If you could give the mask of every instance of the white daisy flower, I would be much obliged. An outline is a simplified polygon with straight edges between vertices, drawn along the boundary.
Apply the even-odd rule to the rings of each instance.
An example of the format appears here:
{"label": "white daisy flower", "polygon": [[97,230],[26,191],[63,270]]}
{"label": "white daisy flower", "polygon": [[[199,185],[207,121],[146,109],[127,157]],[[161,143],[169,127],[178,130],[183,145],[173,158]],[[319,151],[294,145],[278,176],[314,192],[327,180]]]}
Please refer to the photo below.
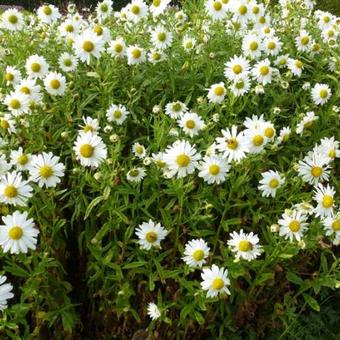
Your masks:
{"label": "white daisy flower", "polygon": [[327,84],[322,84],[318,83],[312,88],[311,93],[312,99],[314,103],[314,104],[318,105],[322,105],[321,106],[327,103],[332,94],[332,92],[330,88]]}
{"label": "white daisy flower", "polygon": [[274,64],[280,68],[282,68],[286,67],[288,62],[289,56],[288,54],[284,55],[281,55],[277,57],[274,63]]}
{"label": "white daisy flower", "polygon": [[323,155],[329,158],[329,161],[332,161],[340,157],[340,150],[339,141],[335,140],[334,136],[330,138],[324,137],[326,138],[321,139],[321,143],[320,145],[316,147],[314,151]]}
{"label": "white daisy flower", "polygon": [[295,43],[298,51],[302,52],[306,52],[310,50],[312,43],[312,39],[306,30],[302,30],[301,32],[300,30],[299,36],[295,38]]}
{"label": "white daisy flower", "polygon": [[25,113],[29,113],[30,112],[29,101],[29,96],[21,92],[17,91],[13,91],[5,97],[4,101],[5,105],[7,105],[8,109],[14,116],[18,116]]}
{"label": "white daisy flower", "polygon": [[79,22],[75,21],[71,19],[66,19],[59,27],[58,29],[61,36],[66,37],[73,39],[79,32],[80,27]]}
{"label": "white daisy flower", "polygon": [[261,153],[264,149],[266,145],[268,142],[268,140],[265,135],[265,131],[264,124],[262,126],[256,129],[248,129],[244,131],[245,138],[248,140],[249,149],[249,153]]}
{"label": "white daisy flower", "polygon": [[172,102],[167,104],[165,107],[165,114],[166,114],[172,118],[174,119],[178,119],[179,118],[187,112],[187,106],[183,103],[179,101],[175,101],[177,102]]}
{"label": "white daisy flower", "polygon": [[242,24],[246,24],[251,17],[252,15],[250,11],[250,5],[248,1],[246,0],[240,0],[232,2],[231,8],[234,15],[234,20]]}
{"label": "white daisy flower", "polygon": [[12,292],[13,288],[12,284],[8,283],[4,283],[6,282],[7,278],[6,276],[0,276],[0,311],[1,311],[5,310],[8,306],[7,304],[7,300],[13,298],[14,296],[14,294]]}
{"label": "white daisy flower", "polygon": [[243,132],[237,133],[237,126],[233,125],[231,129],[221,130],[223,137],[216,138],[217,145],[216,148],[222,153],[224,158],[227,158],[229,162],[234,161],[238,162],[242,159],[246,157],[246,155],[249,151],[249,143],[245,137]]}
{"label": "white daisy flower", "polygon": [[210,184],[214,184],[214,183],[218,184],[223,183],[226,179],[226,173],[230,170],[230,166],[225,158],[217,155],[213,155],[211,156],[205,156],[202,162],[200,162],[199,169],[199,177],[203,178],[206,183]]}
{"label": "white daisy flower", "polygon": [[164,154],[164,158],[163,159],[167,165],[173,176],[177,174],[177,178],[181,178],[193,173],[198,166],[198,162],[201,157],[194,146],[193,146],[188,142],[184,140],[178,140],[168,147],[168,148]]}
{"label": "white daisy flower", "polygon": [[151,32],[151,41],[154,47],[159,50],[163,50],[171,46],[173,39],[173,34],[164,28],[166,27],[158,25],[160,26],[155,27]]}
{"label": "white daisy flower", "polygon": [[106,159],[107,155],[107,150],[106,146],[100,136],[90,131],[86,132],[80,132],[74,144],[73,149],[75,153],[77,158],[83,166],[88,167],[97,167]]}
{"label": "white daisy flower", "polygon": [[193,38],[188,35],[183,36],[182,45],[185,51],[189,52],[193,50],[196,44],[196,39]]}
{"label": "white daisy flower", "polygon": [[37,78],[41,79],[45,77],[45,76],[48,72],[49,66],[45,58],[41,56],[37,55],[31,55],[26,61],[26,66],[25,64],[27,75],[31,78]]}
{"label": "white daisy flower", "polygon": [[291,128],[289,127],[284,127],[280,130],[279,135],[277,139],[277,144],[282,144],[280,143],[285,142],[289,139],[291,132]]}
{"label": "white daisy flower", "polygon": [[171,1],[172,0],[153,0],[149,9],[153,16],[156,17],[163,13],[166,9],[168,5]]}
{"label": "white daisy flower", "polygon": [[273,68],[271,67],[269,59],[265,59],[265,60],[260,61],[255,64],[252,70],[252,75],[257,81],[259,83],[263,85],[270,84],[272,80]]}
{"label": "white daisy flower", "polygon": [[301,121],[297,124],[296,131],[297,134],[302,135],[304,131],[304,130],[309,129],[313,126],[314,121],[318,120],[319,119],[318,115],[317,117],[313,111],[308,111],[310,112],[306,112]]}
{"label": "white daisy flower", "polygon": [[90,65],[91,56],[95,58],[99,58],[104,48],[104,40],[99,36],[95,33],[89,30],[87,30],[82,33],[76,37],[73,46],[75,53],[80,60]]}
{"label": "white daisy flower", "polygon": [[340,213],[338,212],[339,213],[332,215],[334,216],[329,216],[323,219],[322,222],[324,226],[326,236],[331,236],[334,234],[335,237],[338,238],[340,237]]}
{"label": "white daisy flower", "polygon": [[228,276],[228,270],[224,268],[220,268],[213,264],[211,269],[207,268],[203,269],[201,276],[203,281],[201,284],[203,290],[207,290],[207,297],[210,298],[216,297],[219,293],[225,293],[230,295],[230,292],[227,286],[231,285]]}
{"label": "white daisy flower", "polygon": [[330,170],[329,172],[330,167],[328,164],[328,159],[322,155],[314,152],[310,153],[303,160],[298,162],[298,173],[302,178],[303,181],[316,186],[319,182],[328,181]]}
{"label": "white daisy flower", "polygon": [[29,198],[32,197],[32,187],[28,183],[28,181],[23,181],[21,173],[16,172],[12,172],[8,173],[0,178],[0,202],[16,206],[25,206]]}
{"label": "white daisy flower", "polygon": [[62,74],[55,72],[49,72],[44,79],[44,83],[46,91],[50,94],[56,96],[60,96],[64,95],[66,88],[66,79]]}
{"label": "white daisy flower", "polygon": [[267,197],[271,196],[275,198],[277,189],[279,189],[285,181],[283,177],[276,171],[271,170],[269,171],[261,173],[262,177],[262,178],[259,183],[261,184],[258,187],[259,190],[262,191],[262,197]]}
{"label": "white daisy flower", "polygon": [[32,157],[31,154],[27,153],[28,154],[24,153],[24,152],[22,147],[20,147],[16,150],[12,150],[10,154],[10,158],[11,164],[15,166],[17,169],[22,171],[24,170],[28,170],[29,168]]}
{"label": "white daisy flower", "polygon": [[296,59],[288,58],[287,65],[288,69],[292,72],[292,74],[298,77],[300,77],[304,68],[304,65],[302,61],[298,59]]}
{"label": "white daisy flower", "polygon": [[237,96],[242,96],[247,93],[249,92],[251,83],[250,80],[251,79],[247,76],[243,76],[232,82],[232,83],[230,86],[230,90],[231,90],[234,96],[239,97]]}
{"label": "white daisy flower", "polygon": [[146,151],[145,148],[142,144],[138,143],[134,143],[132,147],[132,151],[135,156],[142,159],[143,157],[144,159],[146,155]]}
{"label": "white daisy flower", "polygon": [[109,17],[112,12],[113,8],[113,2],[110,0],[105,0],[98,3],[96,9],[97,17],[101,19],[105,19],[105,18]]}
{"label": "white daisy flower", "polygon": [[262,38],[255,34],[249,34],[245,36],[244,37],[242,43],[242,48],[244,55],[248,56],[252,58],[257,59],[261,56],[262,48]]}
{"label": "white daisy flower", "polygon": [[223,82],[219,82],[221,83],[213,84],[210,88],[207,96],[209,100],[209,102],[214,103],[221,103],[224,99],[226,94],[226,90]]}
{"label": "white daisy flower", "polygon": [[214,20],[221,20],[225,18],[227,13],[226,11],[226,7],[223,3],[222,0],[207,0],[205,3],[205,8],[209,16]]}
{"label": "white daisy flower", "polygon": [[196,239],[189,241],[185,246],[184,257],[183,255],[182,259],[188,266],[193,268],[198,267],[202,267],[206,262],[206,258],[208,257],[210,249],[207,243],[202,239]]}
{"label": "white daisy flower", "polygon": [[107,27],[97,24],[96,24],[92,27],[91,31],[93,32],[106,43],[110,41],[111,39],[111,35],[110,31]]}
{"label": "white daisy flower", "polygon": [[0,117],[0,127],[8,132],[9,134],[16,133],[16,123],[11,114],[4,114],[4,116]]}
{"label": "white daisy flower", "polygon": [[291,242],[295,239],[300,242],[304,233],[307,228],[307,216],[300,211],[292,210],[291,211],[287,211],[282,215],[282,219],[279,220],[278,223],[280,226],[279,235],[284,237],[285,239],[289,239]]}
{"label": "white daisy flower", "polygon": [[11,8],[4,11],[1,16],[1,27],[11,31],[19,31],[23,29],[24,25],[24,21],[23,14],[19,12],[16,8]]}
{"label": "white daisy flower", "polygon": [[320,216],[321,217],[328,217],[333,216],[333,210],[335,205],[334,201],[335,189],[328,185],[324,187],[320,182],[315,188],[313,199],[317,202],[317,206],[314,210],[315,214],[316,217]]}
{"label": "white daisy flower", "polygon": [[146,61],[146,50],[136,45],[135,45],[127,47],[127,51],[128,65],[134,65],[142,63]]}
{"label": "white daisy flower", "polygon": [[137,182],[139,182],[145,177],[146,173],[144,168],[139,167],[135,167],[128,171],[128,172],[126,176],[128,181],[133,182],[139,183]]}
{"label": "white daisy flower", "polygon": [[32,78],[34,79],[26,78],[28,79],[24,79],[15,87],[15,91],[22,93],[28,96],[30,102],[38,103],[42,103],[42,98],[43,96],[41,92],[41,86],[37,84],[36,79]]}
{"label": "white daisy flower", "polygon": [[200,116],[193,112],[189,112],[183,114],[178,121],[178,125],[183,129],[184,133],[190,136],[191,137],[195,136],[202,130],[204,126],[204,122]]}
{"label": "white daisy flower", "polygon": [[98,120],[88,116],[89,117],[82,117],[84,124],[85,125],[80,125],[80,126],[85,133],[88,132],[96,133],[98,132],[100,128]]}
{"label": "white daisy flower", "polygon": [[148,222],[144,222],[138,226],[136,230],[136,234],[139,238],[138,243],[139,243],[141,248],[143,249],[150,250],[152,247],[161,248],[160,242],[167,236],[168,232],[164,227],[162,227],[160,223],[156,223],[154,222],[150,219]]}
{"label": "white daisy flower", "polygon": [[112,104],[106,113],[107,120],[110,122],[114,122],[118,125],[122,125],[123,123],[127,118],[127,117],[130,113],[126,108],[126,107],[120,104],[116,105],[117,104]]}
{"label": "white daisy flower", "polygon": [[32,181],[38,183],[39,187],[45,186],[46,188],[51,187],[55,187],[61,180],[60,178],[64,176],[65,166],[61,163],[59,163],[60,158],[58,156],[54,156],[51,152],[47,153],[43,152],[42,154],[34,155],[32,157],[31,164],[29,165],[30,179]]}
{"label": "white daisy flower", "polygon": [[14,67],[12,66],[7,66],[5,72],[4,77],[6,81],[7,85],[11,84],[15,85],[19,83],[21,81],[22,77],[21,72]]}
{"label": "white daisy flower", "polygon": [[280,38],[273,36],[269,36],[271,37],[267,37],[263,42],[262,50],[268,55],[272,56],[276,56],[280,53],[282,46],[282,42],[278,39]]}
{"label": "white daisy flower", "polygon": [[53,5],[42,5],[44,6],[40,6],[37,11],[38,17],[40,21],[46,24],[51,24],[57,21],[61,16],[60,12],[59,12],[58,8]]}
{"label": "white daisy flower", "polygon": [[60,69],[64,72],[71,72],[77,69],[78,63],[78,59],[72,54],[66,52],[62,54],[61,54],[59,58],[58,62]]}
{"label": "white daisy flower", "polygon": [[152,63],[152,64],[156,64],[161,61],[165,59],[165,55],[163,51],[160,51],[155,49],[151,49],[148,54],[148,61]]}
{"label": "white daisy flower", "polygon": [[123,38],[121,37],[117,37],[116,39],[109,42],[109,47],[108,45],[107,51],[111,56],[119,58],[124,57],[126,54],[126,44]]}
{"label": "white daisy flower", "polygon": [[133,0],[127,7],[128,13],[127,11],[128,19],[131,21],[135,23],[148,16],[148,7],[144,1],[142,0]]}
{"label": "white daisy flower", "polygon": [[15,211],[12,215],[8,215],[1,217],[4,225],[0,225],[0,244],[2,248],[5,253],[9,252],[12,254],[27,253],[28,249],[36,250],[37,238],[39,231],[35,226],[33,219],[27,219],[29,213],[25,212],[21,213],[19,211]]}
{"label": "white daisy flower", "polygon": [[148,303],[147,312],[147,313],[150,317],[152,320],[156,320],[161,316],[161,312],[158,307],[155,303],[151,302],[152,303]]}
{"label": "white daisy flower", "polygon": [[261,253],[261,246],[257,244],[259,243],[259,239],[257,235],[252,232],[248,233],[244,233],[242,228],[239,233],[235,232],[235,231],[230,234],[231,238],[227,243],[231,248],[232,252],[236,253],[235,255],[237,260],[241,258],[245,260],[250,261],[256,259]]}
{"label": "white daisy flower", "polygon": [[224,76],[228,79],[232,81],[237,80],[242,77],[247,75],[250,69],[250,67],[249,63],[247,59],[241,56],[239,57],[235,55],[235,56],[230,59],[231,60],[226,63],[225,62]]}

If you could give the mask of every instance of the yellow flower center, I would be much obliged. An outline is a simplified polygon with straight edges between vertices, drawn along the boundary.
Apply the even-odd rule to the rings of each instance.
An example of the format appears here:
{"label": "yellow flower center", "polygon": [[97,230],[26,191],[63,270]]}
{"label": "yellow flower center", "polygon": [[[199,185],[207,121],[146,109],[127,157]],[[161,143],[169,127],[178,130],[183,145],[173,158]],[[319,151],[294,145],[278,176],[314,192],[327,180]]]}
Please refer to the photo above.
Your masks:
{"label": "yellow flower center", "polygon": [[116,119],[120,119],[122,116],[122,112],[119,110],[115,110],[113,113],[113,117]]}
{"label": "yellow flower center", "polygon": [[210,174],[215,176],[219,174],[220,172],[220,167],[218,165],[214,164],[212,165],[210,165],[209,168],[209,172]]}
{"label": "yellow flower center", "polygon": [[295,66],[300,69],[303,67],[303,62],[299,61],[301,60],[296,60],[295,62]]}
{"label": "yellow flower center", "polygon": [[103,33],[103,28],[101,26],[97,25],[96,25],[93,30],[98,36],[101,36]]}
{"label": "yellow flower center", "polygon": [[269,187],[273,189],[277,188],[279,184],[279,183],[278,179],[274,178],[270,180],[269,183]]}
{"label": "yellow flower center", "polygon": [[52,11],[50,7],[48,6],[44,6],[43,9],[43,13],[48,16],[52,14]]}
{"label": "yellow flower center", "polygon": [[288,226],[291,231],[294,232],[298,232],[300,230],[301,226],[300,222],[296,220],[292,220],[289,224],[289,226]]}
{"label": "yellow flower center", "polygon": [[312,51],[315,52],[319,51],[320,49],[320,45],[318,43],[314,43],[312,47]]}
{"label": "yellow flower center", "polygon": [[332,229],[335,231],[340,231],[340,219],[336,219],[338,220],[333,221],[332,225]]}
{"label": "yellow flower center", "polygon": [[91,157],[92,156],[94,151],[94,147],[92,145],[88,144],[85,144],[81,145],[81,146],[79,150],[81,156],[87,158]]}
{"label": "yellow flower center", "polygon": [[83,129],[86,133],[87,132],[92,131],[90,132],[94,131],[93,127],[90,125],[85,125]]}
{"label": "yellow flower center", "polygon": [[[265,35],[266,34],[269,34],[270,32],[270,28],[268,27],[267,26],[264,30]],[[264,21],[265,23],[265,20],[263,17]]]}
{"label": "yellow flower center", "polygon": [[224,88],[221,86],[217,86],[214,90],[215,95],[218,96],[222,96],[224,93]]}
{"label": "yellow flower center", "polygon": [[9,186],[6,186],[3,193],[5,197],[9,198],[13,198],[17,196],[17,191],[16,187],[12,185],[7,185]]}
{"label": "yellow flower center", "polygon": [[10,239],[14,240],[18,240],[22,238],[23,234],[23,231],[21,227],[17,226],[13,226],[9,231],[9,235]]}
{"label": "yellow flower center", "polygon": [[75,30],[74,29],[73,25],[69,24],[65,27],[66,32],[71,33]]}
{"label": "yellow flower center", "polygon": [[269,71],[269,67],[265,65],[264,65],[260,67],[259,71],[262,76],[268,75]]}
{"label": "yellow flower center", "polygon": [[52,167],[48,166],[49,165],[44,165],[40,167],[39,171],[39,175],[44,178],[46,179],[52,176],[53,175],[53,171]]}
{"label": "yellow flower center", "polygon": [[134,5],[131,7],[131,11],[134,15],[138,15],[140,12],[140,7],[138,5]]}
{"label": "yellow flower center", "polygon": [[249,251],[253,249],[253,247],[252,243],[246,240],[241,240],[243,241],[240,241],[238,246],[239,250],[245,252]]}
{"label": "yellow flower center", "polygon": [[194,120],[187,120],[185,124],[188,129],[192,129],[195,128],[195,124],[196,125]]}
{"label": "yellow flower center", "polygon": [[27,164],[28,160],[28,159],[27,155],[21,154],[23,155],[20,155],[17,159],[18,164],[23,165]]}
{"label": "yellow flower center", "polygon": [[20,88],[20,92],[25,94],[28,95],[32,92],[30,90],[27,86],[23,86]]}
{"label": "yellow flower center", "polygon": [[328,16],[327,16],[323,17],[324,24],[325,23],[329,23],[330,21],[330,17]]}
{"label": "yellow flower center", "polygon": [[159,32],[157,36],[158,40],[162,42],[166,40],[166,34],[163,32]]}
{"label": "yellow flower center", "polygon": [[330,150],[328,154],[329,157],[333,159],[336,157],[336,151],[334,148]]}
{"label": "yellow flower center", "polygon": [[320,90],[319,94],[322,99],[323,99],[327,98],[328,94],[328,91],[325,89],[321,89],[323,90]]}
{"label": "yellow flower center", "polygon": [[329,195],[325,195],[323,198],[323,199],[322,203],[323,207],[327,209],[332,207],[334,202],[333,197]]}
{"label": "yellow flower center", "polygon": [[240,15],[245,15],[247,12],[247,6],[243,5],[240,6],[238,11]]}
{"label": "yellow flower center", "polygon": [[18,17],[14,15],[10,15],[8,18],[8,21],[12,24],[16,24],[18,21]]}
{"label": "yellow flower center", "polygon": [[224,281],[220,278],[215,278],[212,283],[212,288],[215,290],[221,290],[224,286]]}
{"label": "yellow flower center", "polygon": [[38,63],[32,63],[31,66],[31,70],[34,72],[39,72],[41,69],[41,65]]}
{"label": "yellow flower center", "polygon": [[256,41],[252,41],[249,45],[250,50],[254,51],[258,49],[258,43]]}
{"label": "yellow flower center", "polygon": [[311,173],[313,177],[320,177],[323,173],[323,169],[321,167],[317,166],[313,166],[311,169]]}
{"label": "yellow flower center", "polygon": [[222,9],[222,5],[221,2],[217,1],[214,1],[213,6],[216,11],[220,11]]}
{"label": "yellow flower center", "polygon": [[243,67],[240,65],[237,65],[233,66],[233,71],[235,74],[239,74],[243,71]]}
{"label": "yellow flower center", "polygon": [[117,53],[121,53],[123,49],[123,46],[121,44],[117,43],[114,47],[114,51]]}
{"label": "yellow flower center", "polygon": [[139,154],[143,154],[144,150],[144,148],[142,146],[138,145],[135,150],[136,150],[136,153]]}
{"label": "yellow flower center", "polygon": [[275,49],[276,45],[275,42],[272,41],[267,44],[268,49],[272,50]]}
{"label": "yellow flower center", "polygon": [[177,156],[176,161],[179,167],[187,167],[190,163],[190,158],[189,156],[185,154],[180,154],[182,155]]}
{"label": "yellow flower center", "polygon": [[156,160],[155,162],[158,167],[163,168],[165,167],[166,163],[164,161],[160,160]]}
{"label": "yellow flower center", "polygon": [[13,81],[14,79],[14,75],[11,73],[6,73],[5,76],[6,81]]}
{"label": "yellow flower center", "polygon": [[224,4],[228,4],[229,2],[229,0],[222,0],[223,5]]}
{"label": "yellow flower center", "polygon": [[252,10],[253,14],[258,14],[260,10],[258,6],[254,6]]}
{"label": "yellow flower center", "polygon": [[334,31],[332,30],[330,30],[327,32],[328,36],[329,37],[333,37],[334,35]]}
{"label": "yellow flower center", "polygon": [[238,140],[237,142],[236,138],[232,138],[228,140],[227,141],[227,147],[232,150],[235,150],[238,146]]}
{"label": "yellow flower center", "polygon": [[133,57],[133,58],[137,59],[141,57],[141,53],[140,49],[136,48],[134,49],[133,49],[131,53]]}
{"label": "yellow flower center", "polygon": [[16,110],[20,108],[21,106],[21,104],[19,100],[15,99],[11,99],[9,103],[9,105],[11,108]]}
{"label": "yellow flower center", "polygon": [[200,249],[198,249],[194,251],[192,255],[193,259],[198,262],[199,261],[201,261],[204,257],[204,251]]}
{"label": "yellow flower center", "polygon": [[8,129],[10,126],[7,120],[3,119],[1,119],[0,124],[1,127],[5,129]]}
{"label": "yellow flower center", "polygon": [[309,37],[307,36],[305,36],[301,38],[301,44],[303,45],[307,45],[309,42]]}
{"label": "yellow flower center", "polygon": [[259,135],[257,135],[253,137],[253,141],[252,139],[254,145],[257,146],[261,146],[263,144],[264,140],[263,136]]}
{"label": "yellow flower center", "polygon": [[239,80],[235,85],[236,88],[240,90],[244,88],[245,84],[246,83],[242,80]]}
{"label": "yellow flower center", "polygon": [[84,51],[89,53],[93,51],[94,50],[94,46],[93,42],[89,41],[84,41],[82,46]]}
{"label": "yellow flower center", "polygon": [[157,241],[158,237],[156,232],[151,231],[151,232],[146,233],[146,237],[145,235],[146,240],[150,243],[153,243]]}
{"label": "yellow flower center", "polygon": [[108,11],[108,7],[107,4],[101,4],[100,8],[102,12],[107,12]]}
{"label": "yellow flower center", "polygon": [[50,85],[52,89],[56,90],[60,88],[61,84],[59,80],[58,79],[54,79],[50,81]]}
{"label": "yellow flower center", "polygon": [[268,127],[266,128],[264,133],[267,138],[271,138],[273,137],[275,132],[273,128],[272,127]]}
{"label": "yellow flower center", "polygon": [[154,52],[153,55],[152,54],[154,60],[160,60],[161,56],[161,54],[157,52]]}
{"label": "yellow flower center", "polygon": [[[264,24],[266,21],[265,17],[261,16],[258,21],[260,24]],[[269,29],[265,29],[265,34],[266,33],[270,33],[268,31]],[[267,30],[267,32],[266,31]]]}
{"label": "yellow flower center", "polygon": [[138,169],[132,169],[134,170],[130,170],[129,175],[132,177],[137,177],[139,174],[140,173]]}
{"label": "yellow flower center", "polygon": [[172,110],[176,112],[179,112],[180,111],[182,107],[180,103],[176,103],[172,105]]}
{"label": "yellow flower center", "polygon": [[161,0],[153,0],[153,3],[152,3],[154,7],[159,7],[161,3]]}

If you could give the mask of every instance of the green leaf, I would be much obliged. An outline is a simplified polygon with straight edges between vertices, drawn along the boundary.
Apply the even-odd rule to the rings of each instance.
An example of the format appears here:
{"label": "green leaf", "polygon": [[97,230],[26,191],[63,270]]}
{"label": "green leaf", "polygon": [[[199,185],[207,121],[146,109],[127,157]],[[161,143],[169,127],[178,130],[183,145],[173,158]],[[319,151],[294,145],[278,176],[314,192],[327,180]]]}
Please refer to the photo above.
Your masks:
{"label": "green leaf", "polygon": [[304,282],[300,277],[295,274],[291,272],[288,272],[287,275],[288,282],[289,281],[293,283],[298,285],[302,285]]}
{"label": "green leaf", "polygon": [[320,311],[320,307],[318,303],[314,298],[307,294],[303,294],[303,296],[308,305],[313,309],[318,312]]}
{"label": "green leaf", "polygon": [[129,269],[136,268],[144,266],[147,262],[145,261],[135,261],[137,262],[132,262],[124,266],[123,269]]}

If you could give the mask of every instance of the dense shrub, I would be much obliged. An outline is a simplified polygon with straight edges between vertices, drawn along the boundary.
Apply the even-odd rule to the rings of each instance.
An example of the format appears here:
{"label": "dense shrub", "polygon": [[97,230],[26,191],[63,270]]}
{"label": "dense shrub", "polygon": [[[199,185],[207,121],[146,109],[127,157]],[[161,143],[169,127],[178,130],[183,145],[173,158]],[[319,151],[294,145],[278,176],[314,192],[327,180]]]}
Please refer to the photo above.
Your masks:
{"label": "dense shrub", "polygon": [[0,310],[0,333],[3,338],[73,338],[96,339],[126,338],[247,339],[336,338],[339,309],[339,245],[340,241],[339,188],[339,18],[321,11],[315,11],[309,0],[285,1],[267,8],[260,3],[235,0],[233,7],[221,1],[183,1],[181,10],[167,6],[165,0],[148,5],[136,0],[118,13],[111,12],[111,2],[106,0],[84,18],[70,5],[62,16],[56,7],[42,5],[34,15],[8,10],[1,15],[0,188]]}

